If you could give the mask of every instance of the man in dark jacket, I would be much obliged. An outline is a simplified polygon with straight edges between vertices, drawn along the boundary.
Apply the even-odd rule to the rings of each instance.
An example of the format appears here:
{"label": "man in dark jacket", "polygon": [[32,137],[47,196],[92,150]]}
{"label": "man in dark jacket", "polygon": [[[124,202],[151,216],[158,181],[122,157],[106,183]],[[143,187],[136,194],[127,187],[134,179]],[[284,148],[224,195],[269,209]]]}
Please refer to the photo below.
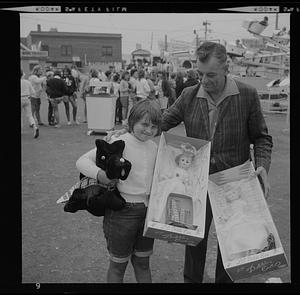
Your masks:
{"label": "man in dark jacket", "polygon": [[71,69],[67,67],[63,69],[63,80],[65,81],[67,88],[64,99],[63,99],[65,107],[67,119],[68,121],[68,125],[71,125],[70,118],[69,103],[71,103],[73,111],[73,122],[78,125],[80,124],[78,120],[76,119],[77,113],[76,91],[77,89],[76,82],[74,78],[71,74]]}
{"label": "man in dark jacket", "polygon": [[67,91],[67,87],[65,82],[61,77],[60,71],[55,71],[53,77],[47,80],[46,91],[47,94],[49,98],[49,100],[53,108],[56,125],[55,123],[54,127],[59,128],[60,126],[59,122],[60,122],[59,118],[59,114],[58,105],[61,101],[63,101],[65,95]]}
{"label": "man in dark jacket", "polygon": [[[223,45],[212,42],[204,42],[196,51],[198,62],[198,71],[202,78],[201,83],[184,89],[179,97],[172,106],[164,112],[161,129],[165,132],[184,121],[187,136],[211,141],[210,169],[208,173],[212,174],[242,164],[250,158],[250,144],[253,144],[256,170],[255,175],[258,175],[267,199],[270,188],[267,175],[271,164],[272,138],[268,133],[268,129],[264,118],[256,89],[251,86],[232,79],[227,75],[228,69],[226,49]],[[206,215],[204,239],[196,246],[185,246],[184,281],[192,283],[202,283],[206,256],[208,236],[212,218],[212,212],[209,199],[207,197],[206,208]],[[217,283],[232,283],[231,279],[224,268],[221,255],[218,247],[217,255],[215,281]]]}

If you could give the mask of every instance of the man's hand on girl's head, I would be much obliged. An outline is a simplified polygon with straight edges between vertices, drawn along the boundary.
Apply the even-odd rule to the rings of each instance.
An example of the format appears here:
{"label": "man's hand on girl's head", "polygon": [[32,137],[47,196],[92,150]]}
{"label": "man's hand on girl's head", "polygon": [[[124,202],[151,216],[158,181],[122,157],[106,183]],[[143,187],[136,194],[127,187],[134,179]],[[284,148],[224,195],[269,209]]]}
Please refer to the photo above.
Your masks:
{"label": "man's hand on girl's head", "polygon": [[127,133],[129,131],[125,128],[118,130],[107,131],[106,130],[107,134],[103,139],[104,140],[107,142],[110,142],[111,138],[113,137],[111,136],[118,137],[123,134]]}

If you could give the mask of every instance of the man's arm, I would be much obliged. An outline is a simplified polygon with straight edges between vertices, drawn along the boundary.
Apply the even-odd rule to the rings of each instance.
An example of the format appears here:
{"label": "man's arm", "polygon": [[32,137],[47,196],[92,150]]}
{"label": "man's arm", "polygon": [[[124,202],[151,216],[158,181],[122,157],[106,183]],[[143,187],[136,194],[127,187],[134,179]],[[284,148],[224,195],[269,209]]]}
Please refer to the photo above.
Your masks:
{"label": "man's arm", "polygon": [[268,130],[262,111],[258,95],[256,89],[253,94],[253,98],[251,102],[251,109],[248,124],[250,141],[254,146],[254,153],[256,168],[261,166],[265,168],[266,172],[268,172],[270,167],[271,161],[271,156],[273,144],[272,137],[268,134]]}
{"label": "man's arm", "polygon": [[258,95],[255,89],[253,96],[251,104],[251,109],[248,124],[250,141],[254,146],[254,150],[255,166],[256,170],[253,175],[258,176],[260,180],[263,187],[264,193],[266,198],[268,198],[269,194],[270,187],[267,174],[268,174],[270,168],[271,160],[272,147],[273,147],[272,137],[268,133],[268,129],[264,119]]}

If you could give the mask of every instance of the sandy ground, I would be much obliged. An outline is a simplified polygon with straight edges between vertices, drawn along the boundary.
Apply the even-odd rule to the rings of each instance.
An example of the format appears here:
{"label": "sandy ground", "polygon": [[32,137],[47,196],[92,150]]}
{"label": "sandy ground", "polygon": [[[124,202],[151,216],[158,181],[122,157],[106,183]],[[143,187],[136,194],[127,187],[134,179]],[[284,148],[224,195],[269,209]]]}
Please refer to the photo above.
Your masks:
{"label": "sandy ground", "polygon": [[[78,180],[78,172],[74,164],[80,155],[94,147],[95,138],[102,138],[100,134],[87,136],[87,124],[67,126],[64,110],[64,106],[60,103],[61,122],[62,128],[58,129],[48,126],[41,126],[39,139],[33,139],[32,130],[25,121],[24,132],[21,136],[22,146],[22,283],[105,283],[108,258],[105,241],[102,229],[102,217],[98,218],[84,211],[79,211],[75,214],[64,212],[62,205],[56,204],[56,200]],[[285,116],[281,114],[272,114],[265,117],[269,128],[269,132],[273,137],[274,145],[269,179],[271,186],[271,196],[268,202],[271,213],[276,226],[289,263],[290,263],[290,139],[289,133],[282,130],[286,128]],[[174,244],[156,239],[151,263],[153,283],[183,283],[184,245]],[[204,282],[213,284],[217,243],[215,230],[213,224],[210,232]],[[238,281],[238,283],[258,283],[263,282],[270,277],[280,277],[283,282],[291,282],[290,267],[251,277]],[[133,268],[129,264],[125,277],[125,283],[135,283]],[[42,101],[41,113],[43,122],[47,124],[47,113],[48,101]],[[184,129],[182,124],[170,131],[180,135],[184,135]],[[79,120],[83,121],[83,102],[79,98]]]}

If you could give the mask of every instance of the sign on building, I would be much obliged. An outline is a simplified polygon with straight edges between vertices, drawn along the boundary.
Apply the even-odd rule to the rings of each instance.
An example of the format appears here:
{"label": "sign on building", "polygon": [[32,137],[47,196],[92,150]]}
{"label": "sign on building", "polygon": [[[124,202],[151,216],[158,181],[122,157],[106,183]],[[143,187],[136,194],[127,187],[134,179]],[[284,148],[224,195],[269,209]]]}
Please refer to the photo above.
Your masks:
{"label": "sign on building", "polygon": [[48,51],[33,51],[21,50],[21,57],[47,57],[48,55]]}

